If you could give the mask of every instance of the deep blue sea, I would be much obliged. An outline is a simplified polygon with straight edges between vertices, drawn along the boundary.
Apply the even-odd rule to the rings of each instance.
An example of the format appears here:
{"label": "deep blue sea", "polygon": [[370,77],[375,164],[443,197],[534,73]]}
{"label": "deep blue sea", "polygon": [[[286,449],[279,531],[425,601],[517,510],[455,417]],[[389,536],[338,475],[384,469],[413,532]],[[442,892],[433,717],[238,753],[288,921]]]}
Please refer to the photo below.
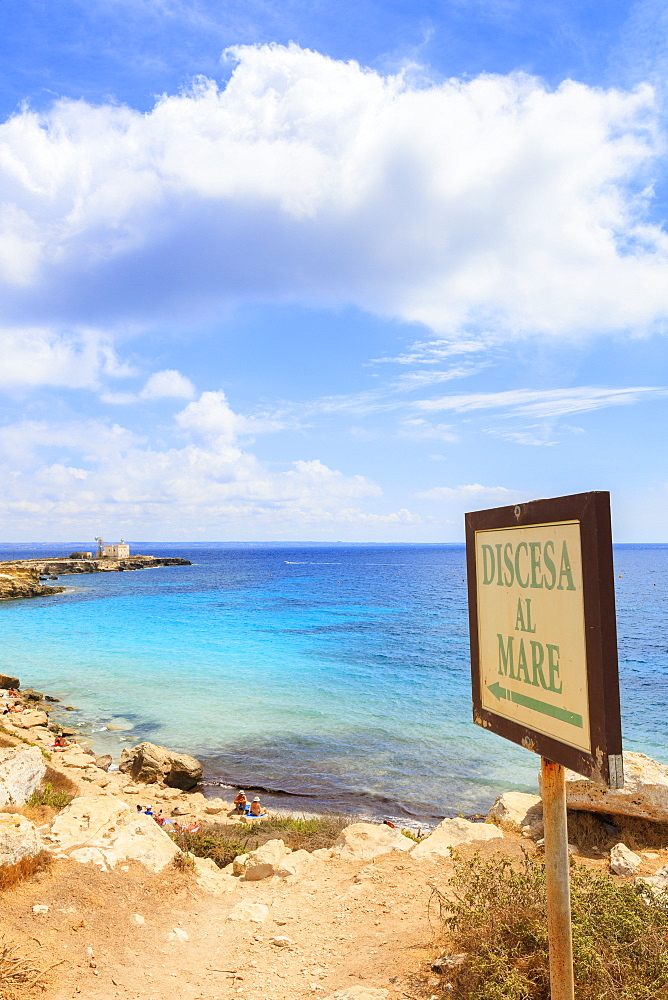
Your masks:
{"label": "deep blue sea", "polygon": [[[497,794],[506,789],[536,791],[538,757],[477,727],[471,721],[468,633],[463,546],[163,545],[136,543],[132,551],[189,558],[193,566],[62,577],[67,592],[48,598],[0,603],[1,670],[18,674],[24,684],[57,696],[78,709],[66,717],[88,729],[96,749],[119,755],[122,747],[147,739],[203,759],[207,794],[219,793],[218,784],[264,789],[265,802],[306,811],[332,808],[422,825],[447,815],[485,812]],[[628,545],[615,547],[620,667],[625,749],[640,750],[668,765],[668,545]],[[65,555],[86,545],[74,542],[64,545],[0,545],[0,559]]]}

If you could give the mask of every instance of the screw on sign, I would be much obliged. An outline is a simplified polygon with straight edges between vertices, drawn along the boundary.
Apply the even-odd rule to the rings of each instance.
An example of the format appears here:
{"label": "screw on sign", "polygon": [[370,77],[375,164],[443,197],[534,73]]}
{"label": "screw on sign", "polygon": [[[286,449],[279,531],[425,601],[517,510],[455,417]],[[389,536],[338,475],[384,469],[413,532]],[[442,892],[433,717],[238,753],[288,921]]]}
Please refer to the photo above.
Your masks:
{"label": "screw on sign", "polygon": [[545,827],[546,883],[552,1000],[574,1000],[564,770],[565,766],[597,782],[618,788],[623,786],[622,754],[609,493],[593,492],[466,514],[467,563],[474,723],[541,755],[542,791]]}

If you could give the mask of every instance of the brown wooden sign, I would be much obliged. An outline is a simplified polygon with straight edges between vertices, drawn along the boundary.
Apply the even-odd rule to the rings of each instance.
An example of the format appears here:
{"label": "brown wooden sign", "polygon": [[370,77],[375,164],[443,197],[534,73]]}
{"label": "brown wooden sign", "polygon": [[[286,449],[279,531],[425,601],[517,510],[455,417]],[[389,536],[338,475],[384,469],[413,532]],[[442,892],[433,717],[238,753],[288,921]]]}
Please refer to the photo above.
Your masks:
{"label": "brown wooden sign", "polygon": [[474,719],[475,723],[548,759],[611,787],[623,787],[622,753],[609,493],[594,492],[469,513],[465,516]]}

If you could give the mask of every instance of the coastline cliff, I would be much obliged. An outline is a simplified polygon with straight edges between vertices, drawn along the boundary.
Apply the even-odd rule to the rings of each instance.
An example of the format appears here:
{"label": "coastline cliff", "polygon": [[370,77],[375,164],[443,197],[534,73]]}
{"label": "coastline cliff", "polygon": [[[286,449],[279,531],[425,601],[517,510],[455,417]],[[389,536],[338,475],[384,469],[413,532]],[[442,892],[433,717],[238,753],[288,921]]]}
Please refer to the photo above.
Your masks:
{"label": "coastline cliff", "polygon": [[22,560],[0,562],[0,600],[31,597],[48,596],[65,591],[65,587],[44,585],[43,577],[55,578],[66,575],[89,573],[130,571],[163,566],[191,565],[190,560],[173,557],[158,557],[146,555],[137,555],[117,560],[106,558],[74,558],[70,557]]}

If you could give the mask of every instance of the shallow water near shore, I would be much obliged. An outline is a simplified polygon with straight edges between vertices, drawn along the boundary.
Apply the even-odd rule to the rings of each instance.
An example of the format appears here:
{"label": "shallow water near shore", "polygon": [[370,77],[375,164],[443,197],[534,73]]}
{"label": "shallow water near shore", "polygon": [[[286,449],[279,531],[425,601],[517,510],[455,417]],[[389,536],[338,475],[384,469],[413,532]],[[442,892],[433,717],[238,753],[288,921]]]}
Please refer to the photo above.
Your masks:
{"label": "shallow water near shore", "polygon": [[[58,581],[68,589],[59,596],[1,603],[2,669],[78,708],[62,716],[86,727],[97,750],[118,755],[122,746],[148,739],[203,759],[209,795],[229,784],[260,789],[267,804],[307,811],[334,809],[399,820],[406,825],[429,823],[445,815],[485,811],[502,790],[535,791],[538,757],[472,725],[463,546],[225,546],[135,544],[133,552],[190,558],[194,565],[120,573],[67,576]],[[668,765],[668,545],[628,545],[614,549],[625,749],[639,750]],[[2,546],[0,559],[66,554],[84,546],[74,542],[63,546]]]}

